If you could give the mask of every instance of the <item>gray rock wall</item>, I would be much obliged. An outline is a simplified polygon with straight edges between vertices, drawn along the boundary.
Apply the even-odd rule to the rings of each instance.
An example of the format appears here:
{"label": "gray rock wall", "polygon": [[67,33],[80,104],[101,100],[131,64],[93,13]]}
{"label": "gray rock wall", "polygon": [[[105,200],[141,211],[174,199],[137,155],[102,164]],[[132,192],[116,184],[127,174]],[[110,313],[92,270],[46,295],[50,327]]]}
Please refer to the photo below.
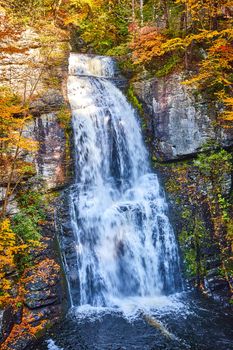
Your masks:
{"label": "gray rock wall", "polygon": [[[0,30],[14,30],[13,35],[8,35],[0,41],[0,85],[10,88],[11,91],[25,99],[29,104],[32,117],[24,131],[24,135],[38,141],[38,150],[35,155],[24,154],[22,159],[35,163],[36,175],[32,174],[22,185],[26,186],[30,184],[30,188],[36,190],[43,188],[43,192],[59,189],[68,183],[67,170],[69,154],[67,138],[67,131],[60,121],[59,116],[61,109],[68,108],[66,89],[66,84],[68,69],[69,46],[67,33],[57,28],[50,26],[51,31],[44,28],[36,31],[32,28],[22,29],[11,27],[4,12],[0,12]],[[13,305],[12,317],[7,317],[10,306],[1,311],[0,320],[0,344],[3,340],[6,348],[18,350],[24,349],[36,339],[34,334],[41,333],[61,318],[65,303],[65,288],[58,249],[56,241],[56,232],[54,220],[54,214],[58,200],[58,198],[50,200],[45,222],[41,224],[42,244],[30,254],[34,263],[15,284],[16,291],[15,298],[20,301],[20,306]],[[13,206],[16,213],[18,209],[13,195],[9,206],[11,211]],[[4,196],[6,183],[3,179],[0,183],[1,195]]]}
{"label": "gray rock wall", "polygon": [[0,85],[10,88],[11,91],[25,99],[30,106],[30,111],[33,117],[24,133],[39,142],[38,153],[34,160],[36,165],[37,173],[45,182],[45,186],[49,188],[55,188],[65,182],[66,172],[66,144],[64,127],[62,128],[57,117],[61,109],[68,104],[66,90],[67,73],[68,69],[69,43],[69,38],[67,32],[55,27],[45,28],[41,31],[30,28],[23,29],[16,26],[12,27],[5,12],[1,8],[0,13],[0,27],[2,31],[9,31],[10,34],[1,39],[0,48]]}
{"label": "gray rock wall", "polygon": [[32,120],[29,124],[26,133],[29,137],[37,141],[39,145],[39,147],[34,160],[36,167],[37,174],[39,178],[43,180],[47,189],[55,189],[65,185],[67,181],[66,175],[67,171],[66,146],[67,148],[65,130],[61,127],[57,118],[56,112],[51,112],[49,113],[41,114]]}
{"label": "gray rock wall", "polygon": [[[232,176],[229,171],[224,173],[224,165],[221,171],[216,170],[212,183],[201,174],[194,161],[196,156],[202,151],[202,147],[208,142],[209,150],[217,143],[227,148],[229,153],[232,151],[233,141],[233,129],[224,129],[217,121],[217,107],[213,102],[206,100],[189,87],[182,84],[182,74],[175,73],[165,78],[141,79],[132,83],[135,95],[142,104],[144,112],[143,121],[146,125],[145,137],[148,141],[155,163],[155,167],[165,188],[170,206],[170,216],[179,241],[184,263],[184,274],[192,284],[224,303],[230,301],[230,294],[227,280],[218,272],[222,269],[218,241],[219,237],[214,224],[216,213],[210,203],[217,202],[217,196],[222,197],[229,205],[229,200],[232,189]],[[201,239],[199,246],[195,248],[194,238],[198,221]],[[203,269],[201,273],[194,270],[197,263],[201,265]],[[216,193],[216,184],[216,183],[220,184]],[[225,237],[223,231],[221,237]],[[227,241],[223,241],[227,246]]]}
{"label": "gray rock wall", "polygon": [[161,160],[169,161],[186,157],[197,153],[206,142],[213,142],[217,141],[224,146],[228,146],[233,145],[233,131],[229,129],[224,129],[219,126],[216,129],[216,111],[208,102],[204,102],[200,97],[195,96],[194,92],[190,88],[182,84],[182,75],[174,74],[165,78],[138,81],[133,83],[134,90],[137,97],[142,102],[146,113],[152,121],[150,127],[153,134],[153,146],[156,156]]}

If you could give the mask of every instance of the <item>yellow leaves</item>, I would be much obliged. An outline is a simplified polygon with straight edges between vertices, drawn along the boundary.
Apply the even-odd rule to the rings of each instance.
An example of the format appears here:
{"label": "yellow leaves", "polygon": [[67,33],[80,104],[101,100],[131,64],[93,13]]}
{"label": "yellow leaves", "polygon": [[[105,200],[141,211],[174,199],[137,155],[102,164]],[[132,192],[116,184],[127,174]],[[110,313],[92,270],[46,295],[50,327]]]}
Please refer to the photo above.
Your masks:
{"label": "yellow leaves", "polygon": [[19,241],[16,235],[13,231],[11,227],[10,221],[7,217],[6,219],[0,221],[0,296],[1,294],[0,300],[0,304],[4,302],[4,299],[9,297],[9,293],[12,287],[13,280],[10,276],[12,272],[17,271],[17,268],[15,263],[15,259],[17,254],[27,254],[29,246],[27,244],[19,242]]}
{"label": "yellow leaves", "polygon": [[[133,51],[133,59],[135,64],[148,63],[154,59],[154,58],[162,56],[166,54],[179,51],[184,52],[194,43],[210,43],[211,46],[208,52],[209,53],[209,57],[214,54],[220,56],[219,51],[222,47],[221,58],[223,53],[224,48],[227,44],[228,53],[228,57],[232,55],[233,49],[229,47],[229,42],[233,37],[233,29],[229,28],[221,31],[214,30],[201,30],[197,33],[188,35],[183,38],[179,37],[172,38],[170,39],[160,32],[158,28],[145,26],[137,31],[136,35],[133,39],[133,41],[130,45],[130,47]],[[222,66],[230,67],[226,59],[225,54],[221,62],[217,61],[213,62]]]}
{"label": "yellow leaves", "polygon": [[233,97],[229,97],[225,99],[224,98],[224,103],[228,106],[233,107]]}
{"label": "yellow leaves", "polygon": [[210,25],[210,20],[218,16],[220,16],[227,17],[225,12],[225,8],[233,6],[233,2],[229,0],[217,0],[219,1],[213,0],[176,0],[177,5],[178,4],[182,4],[185,6],[185,10],[183,11],[187,11],[191,17],[192,21],[201,22],[202,22],[201,25]]}
{"label": "yellow leaves", "polygon": [[161,48],[164,53],[173,51],[177,50],[184,49],[189,45],[186,41],[181,38],[177,38],[179,37],[172,39],[168,40],[163,44],[162,44]]}
{"label": "yellow leaves", "polygon": [[211,74],[208,72],[204,72],[199,74],[198,75],[193,77],[193,78],[186,80],[181,83],[184,85],[193,85],[197,87],[200,82],[209,78],[210,78]]}
{"label": "yellow leaves", "polygon": [[28,248],[28,244],[22,244],[18,246],[17,245],[15,252],[15,253],[18,252],[16,253],[21,253],[25,252]]}
{"label": "yellow leaves", "polygon": [[226,97],[222,99],[224,104],[225,104],[226,108],[226,110],[221,114],[221,118],[225,121],[232,122],[233,120],[233,97]]}
{"label": "yellow leaves", "polygon": [[38,142],[35,141],[31,139],[24,137],[21,136],[18,141],[18,147],[21,149],[29,152],[32,153],[38,150]]}
{"label": "yellow leaves", "polygon": [[10,223],[9,219],[6,219],[1,222],[0,223],[0,290],[1,294],[7,294],[8,296],[8,291],[10,290],[11,286],[9,279],[7,279],[7,272],[10,271],[15,268],[14,259],[14,250],[16,243],[16,237],[10,227]]}
{"label": "yellow leaves", "polygon": [[1,160],[0,169],[1,181],[6,183],[8,189],[4,198],[3,199],[4,204],[3,206],[2,215],[6,211],[8,198],[10,197],[11,193],[12,184],[18,184],[23,178],[25,174],[35,174],[30,163],[27,164],[22,158],[22,154],[28,153],[32,155],[38,150],[38,143],[27,136],[27,124],[31,117],[28,111],[28,106],[9,90],[2,87],[0,90],[0,108],[1,112],[0,117],[0,134]]}
{"label": "yellow leaves", "polygon": [[66,3],[66,4],[61,10],[64,24],[67,25],[71,24],[80,25],[80,22],[86,19],[86,18],[91,12],[95,12],[99,7],[103,5],[104,2],[101,0],[78,0],[80,1],[74,0],[70,0],[70,1]]}
{"label": "yellow leaves", "polygon": [[8,219],[6,219],[1,222],[0,223],[0,245],[1,243],[0,249],[4,247],[10,246],[14,246],[15,245],[15,241],[16,239],[15,235],[11,229],[10,224],[10,220]]}

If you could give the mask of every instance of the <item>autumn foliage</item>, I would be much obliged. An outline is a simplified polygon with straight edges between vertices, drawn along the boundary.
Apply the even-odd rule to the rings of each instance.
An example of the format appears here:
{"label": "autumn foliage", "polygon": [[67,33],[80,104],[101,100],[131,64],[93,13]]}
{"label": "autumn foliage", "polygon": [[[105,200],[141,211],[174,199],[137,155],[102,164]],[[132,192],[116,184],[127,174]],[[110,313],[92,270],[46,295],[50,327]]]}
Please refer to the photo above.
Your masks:
{"label": "autumn foliage", "polygon": [[3,217],[5,216],[10,197],[13,193],[26,174],[33,174],[34,170],[32,164],[24,160],[25,155],[29,152],[31,154],[37,150],[37,143],[31,139],[25,136],[25,130],[27,123],[31,117],[28,111],[28,107],[17,96],[13,94],[6,88],[2,88],[0,92],[0,106],[1,110],[0,121],[0,143],[1,147],[0,156],[1,161],[0,170],[1,182],[6,184],[6,190],[2,200],[3,200],[3,205],[1,215]]}
{"label": "autumn foliage", "polygon": [[11,295],[12,288],[16,281],[17,275],[16,257],[21,254],[25,254],[27,252],[28,246],[23,240],[14,233],[11,227],[10,221],[9,219],[5,219],[0,222],[0,306],[5,304]]}
{"label": "autumn foliage", "polygon": [[217,101],[225,105],[225,111],[219,114],[219,121],[227,127],[231,126],[233,119],[233,105],[232,101],[233,91],[233,51],[232,44],[233,40],[232,17],[232,8],[233,2],[225,0],[221,1],[207,0],[209,1],[177,0],[176,3],[180,7],[181,15],[180,20],[181,22],[179,31],[172,30],[171,25],[165,28],[160,26],[145,26],[141,28],[134,28],[134,35],[131,42],[130,47],[132,51],[132,58],[135,65],[143,65],[148,69],[156,65],[166,64],[166,61],[172,56],[178,56],[179,68],[174,65],[173,69],[181,68],[194,72],[184,83],[192,86],[201,91],[208,89],[210,95]]}

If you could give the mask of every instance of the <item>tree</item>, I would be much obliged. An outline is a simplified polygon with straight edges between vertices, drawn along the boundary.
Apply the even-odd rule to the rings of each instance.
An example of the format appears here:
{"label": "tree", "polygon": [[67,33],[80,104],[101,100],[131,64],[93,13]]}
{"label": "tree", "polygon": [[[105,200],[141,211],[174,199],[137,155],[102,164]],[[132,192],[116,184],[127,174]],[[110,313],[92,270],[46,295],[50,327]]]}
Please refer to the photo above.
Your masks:
{"label": "tree", "polygon": [[[230,7],[233,3],[233,1],[225,0],[218,1],[212,0],[203,1],[201,0],[176,0],[176,5],[183,7],[177,8],[184,16],[180,16],[181,24],[180,31],[176,32],[170,28],[169,19],[166,23],[166,29],[153,26],[145,26],[137,30],[137,32],[130,45],[132,52],[132,58],[135,65],[145,65],[148,70],[156,66],[167,65],[162,71],[168,72],[174,67],[173,62],[183,62],[183,68],[193,72],[191,77],[183,83],[192,85],[202,92],[208,89],[209,97],[218,101],[225,106],[225,112],[219,114],[219,120],[228,128],[233,120],[233,105],[232,101],[233,91],[233,57],[232,40],[233,38],[232,19],[229,15]],[[166,4],[163,2],[163,12],[166,12]]]}
{"label": "tree", "polygon": [[31,139],[24,136],[24,130],[31,116],[28,109],[27,105],[20,100],[17,96],[13,94],[7,89],[2,88],[0,96],[0,106],[1,110],[0,121],[0,141],[1,149],[0,153],[1,165],[0,169],[1,181],[7,186],[2,200],[3,204],[1,212],[1,216],[5,218],[10,198],[21,181],[25,176],[34,174],[34,167],[31,163],[24,160],[25,153],[37,151],[37,143]]}
{"label": "tree", "polygon": [[13,231],[11,227],[9,219],[5,219],[0,222],[0,306],[5,303],[10,296],[10,293],[14,282],[14,278],[12,277],[13,273],[17,270],[16,262],[16,258],[17,254],[24,254],[28,247],[28,245],[22,242],[22,239],[17,237],[17,236]]}

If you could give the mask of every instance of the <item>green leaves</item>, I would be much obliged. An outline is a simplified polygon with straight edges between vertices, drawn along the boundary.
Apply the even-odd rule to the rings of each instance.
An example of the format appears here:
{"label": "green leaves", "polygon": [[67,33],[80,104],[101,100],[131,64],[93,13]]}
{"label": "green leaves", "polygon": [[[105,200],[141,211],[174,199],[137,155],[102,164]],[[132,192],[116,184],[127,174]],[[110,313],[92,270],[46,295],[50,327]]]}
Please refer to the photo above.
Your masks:
{"label": "green leaves", "polygon": [[13,229],[16,234],[23,239],[24,242],[36,241],[40,239],[40,234],[38,228],[38,224],[37,224],[39,216],[38,215],[34,216],[28,216],[27,212],[21,211],[20,213],[16,214],[13,218]]}
{"label": "green leaves", "polygon": [[43,195],[37,192],[31,191],[26,192],[21,194],[18,199],[18,203],[20,207],[20,212],[13,216],[13,228],[14,232],[26,242],[35,241],[39,241],[41,236],[40,231],[40,224],[44,222],[46,218],[45,212],[46,206],[44,202]]}
{"label": "green leaves", "polygon": [[225,173],[230,173],[232,166],[231,164],[232,156],[230,153],[223,149],[222,149],[218,151],[213,151],[201,153],[198,156],[197,160],[194,161],[194,165],[198,167],[198,168],[204,176],[208,177],[218,176],[222,177]]}

